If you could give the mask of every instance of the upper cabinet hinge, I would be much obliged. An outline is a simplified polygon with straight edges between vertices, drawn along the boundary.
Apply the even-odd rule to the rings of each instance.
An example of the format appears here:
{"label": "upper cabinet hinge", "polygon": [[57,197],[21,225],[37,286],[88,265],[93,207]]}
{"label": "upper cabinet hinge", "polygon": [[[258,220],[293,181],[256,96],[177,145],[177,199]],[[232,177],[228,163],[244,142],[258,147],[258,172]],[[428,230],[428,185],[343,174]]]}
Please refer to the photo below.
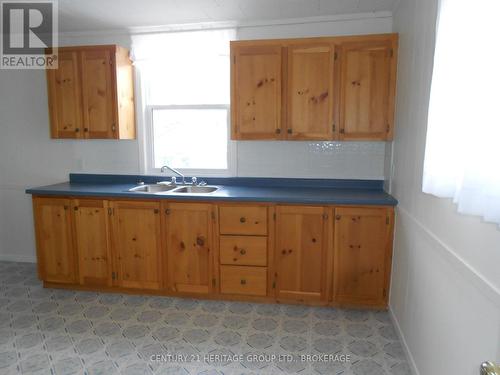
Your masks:
{"label": "upper cabinet hinge", "polygon": [[236,62],[236,57],[237,56],[233,55],[233,64],[237,63]]}
{"label": "upper cabinet hinge", "polygon": [[338,58],[338,53],[336,52],[334,52],[334,60],[337,60]]}
{"label": "upper cabinet hinge", "polygon": [[392,58],[394,54],[394,50],[391,48],[389,52],[389,56]]}
{"label": "upper cabinet hinge", "polygon": [[113,215],[114,211],[114,209],[112,208],[108,208],[108,215]]}
{"label": "upper cabinet hinge", "polygon": [[276,213],[273,213],[273,220],[276,221],[276,217],[277,217]]}
{"label": "upper cabinet hinge", "polygon": [[389,225],[390,223],[390,219],[388,215],[386,218],[386,224]]}
{"label": "upper cabinet hinge", "polygon": [[323,219],[326,219],[324,220],[328,219],[328,214],[323,214]]}

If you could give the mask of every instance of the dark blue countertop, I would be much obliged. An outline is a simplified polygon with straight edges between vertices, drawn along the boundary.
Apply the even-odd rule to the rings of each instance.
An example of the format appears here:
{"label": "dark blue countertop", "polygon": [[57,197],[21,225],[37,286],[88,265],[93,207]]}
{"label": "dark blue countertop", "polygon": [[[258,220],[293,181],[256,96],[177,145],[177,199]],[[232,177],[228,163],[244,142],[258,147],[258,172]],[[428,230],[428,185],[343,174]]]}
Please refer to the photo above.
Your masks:
{"label": "dark blue countertop", "polygon": [[54,196],[64,196],[113,197],[165,199],[192,201],[233,201],[311,204],[368,205],[383,205],[394,206],[398,204],[397,200],[383,190],[383,182],[378,180],[346,180],[267,178],[198,178],[205,181],[210,185],[216,185],[220,187],[216,192],[208,194],[182,194],[169,192],[157,194],[128,192],[129,188],[136,186],[138,182],[153,183],[170,179],[164,176],[115,175],[70,174],[70,181],[51,185],[27,189],[26,193],[35,195]]}

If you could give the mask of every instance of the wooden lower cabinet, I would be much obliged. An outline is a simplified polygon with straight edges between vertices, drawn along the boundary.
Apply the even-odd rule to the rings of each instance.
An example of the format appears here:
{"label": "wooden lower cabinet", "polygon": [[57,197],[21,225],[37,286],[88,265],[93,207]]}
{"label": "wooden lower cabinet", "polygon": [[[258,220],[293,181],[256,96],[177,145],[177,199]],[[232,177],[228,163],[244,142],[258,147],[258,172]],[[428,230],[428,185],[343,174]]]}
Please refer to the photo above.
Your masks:
{"label": "wooden lower cabinet", "polygon": [[323,207],[289,206],[278,206],[276,210],[276,245],[275,252],[276,274],[276,295],[278,299],[289,299],[297,301],[319,301],[327,299],[327,279],[328,265],[327,260],[328,224],[328,209]]}
{"label": "wooden lower cabinet", "polygon": [[166,218],[165,225],[167,257],[168,261],[168,284],[171,291],[178,292],[208,294],[211,290],[212,281],[213,247],[213,220],[214,212],[213,206],[209,204],[187,203],[169,203],[163,205]]}
{"label": "wooden lower cabinet", "polygon": [[163,267],[161,236],[160,203],[153,201],[115,201],[110,203],[112,214],[112,229],[114,246],[115,266],[115,280],[118,286],[127,288],[150,289],[161,289],[162,285]]}
{"label": "wooden lower cabinet", "polygon": [[391,266],[394,211],[392,207],[369,206],[359,207],[348,206],[342,207],[239,203],[219,204],[128,199],[122,200],[91,198],[33,197],[39,275],[46,285],[122,291],[133,290],[148,291],[168,295],[189,295],[258,301],[380,308],[387,308]]}
{"label": "wooden lower cabinet", "polygon": [[74,240],[78,257],[78,269],[79,281],[82,285],[111,286],[112,282],[112,262],[108,213],[108,202],[103,200],[95,199],[74,199],[72,203],[73,226]]}
{"label": "wooden lower cabinet", "polygon": [[333,300],[341,304],[348,304],[386,307],[388,297],[392,251],[393,213],[392,209],[382,208],[335,208],[335,227],[334,288]]}
{"label": "wooden lower cabinet", "polygon": [[37,247],[38,272],[41,279],[48,282],[73,284],[77,282],[77,274],[76,257],[72,233],[71,222],[71,203],[70,199],[49,198],[35,198],[33,202],[35,227]]}

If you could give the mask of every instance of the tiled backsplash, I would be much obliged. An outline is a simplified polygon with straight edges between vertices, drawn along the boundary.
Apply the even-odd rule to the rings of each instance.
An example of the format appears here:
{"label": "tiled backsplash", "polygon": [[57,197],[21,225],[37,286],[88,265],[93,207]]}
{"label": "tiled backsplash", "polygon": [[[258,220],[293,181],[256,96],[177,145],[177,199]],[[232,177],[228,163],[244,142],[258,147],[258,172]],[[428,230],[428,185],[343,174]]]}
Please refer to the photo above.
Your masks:
{"label": "tiled backsplash", "polygon": [[238,176],[293,177],[299,178],[380,179],[384,180],[384,166],[386,142],[325,142],[305,141],[301,142],[293,141],[239,141],[238,146],[238,168],[237,172]]}

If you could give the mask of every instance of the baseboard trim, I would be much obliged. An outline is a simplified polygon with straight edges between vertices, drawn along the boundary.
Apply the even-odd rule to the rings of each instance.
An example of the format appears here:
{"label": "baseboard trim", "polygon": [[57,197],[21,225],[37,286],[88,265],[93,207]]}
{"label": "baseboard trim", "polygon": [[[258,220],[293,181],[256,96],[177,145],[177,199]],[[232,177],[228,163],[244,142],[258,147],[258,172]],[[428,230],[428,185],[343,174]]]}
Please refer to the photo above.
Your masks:
{"label": "baseboard trim", "polygon": [[388,311],[392,322],[401,343],[406,356],[408,360],[409,367],[412,375],[421,375],[416,365],[416,363],[412,355],[405,338],[398,321],[391,307],[389,307]]}
{"label": "baseboard trim", "polygon": [[33,255],[10,254],[9,254],[0,254],[0,261],[15,262],[36,263],[36,257]]}

